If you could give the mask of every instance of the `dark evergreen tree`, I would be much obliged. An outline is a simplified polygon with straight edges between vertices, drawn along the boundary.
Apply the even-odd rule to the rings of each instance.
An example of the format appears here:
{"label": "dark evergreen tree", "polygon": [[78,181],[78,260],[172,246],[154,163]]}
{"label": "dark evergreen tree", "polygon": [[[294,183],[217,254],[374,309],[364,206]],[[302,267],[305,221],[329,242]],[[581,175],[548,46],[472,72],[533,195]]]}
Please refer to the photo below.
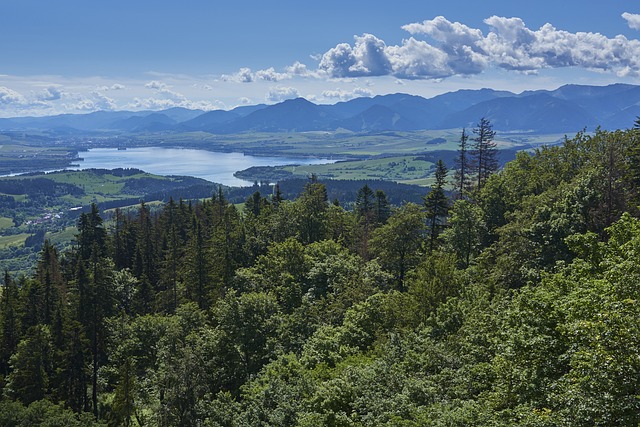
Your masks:
{"label": "dark evergreen tree", "polygon": [[490,175],[496,172],[498,167],[496,144],[494,138],[496,133],[493,128],[489,120],[483,117],[473,130],[475,137],[472,139],[473,143],[473,164],[476,175],[476,188],[480,190]]}
{"label": "dark evergreen tree", "polygon": [[157,247],[155,239],[153,224],[154,222],[149,208],[143,201],[138,211],[137,224],[137,236],[135,250],[133,272],[142,282],[147,281],[151,288],[151,292],[154,292],[158,282]]}
{"label": "dark evergreen tree", "polygon": [[178,204],[171,197],[169,201],[164,207],[161,215],[158,220],[160,224],[159,231],[161,233],[162,245],[161,252],[159,281],[156,306],[162,310],[170,313],[175,312],[178,305],[178,284],[180,280],[180,268],[179,264],[184,255],[184,242],[181,238],[181,234],[179,229],[183,222],[180,218],[181,212]]}
{"label": "dark evergreen tree", "polygon": [[375,204],[376,222],[379,224],[383,224],[387,221],[391,214],[391,208],[385,192],[382,190],[376,190],[375,195]]}
{"label": "dark evergreen tree", "polygon": [[366,183],[358,192],[355,203],[355,211],[358,224],[359,235],[358,238],[358,252],[365,260],[369,260],[369,243],[370,237],[376,218],[376,201],[375,194]]}
{"label": "dark evergreen tree", "polygon": [[55,310],[62,302],[62,298],[66,296],[66,291],[58,260],[57,250],[52,246],[48,240],[45,240],[43,248],[42,248],[36,274],[37,281],[42,289],[43,297],[42,305],[43,307],[43,322],[49,325],[53,324]]}
{"label": "dark evergreen tree", "polygon": [[208,301],[207,296],[209,292],[210,282],[210,269],[209,258],[207,255],[208,247],[200,219],[193,218],[192,231],[186,251],[185,268],[185,289],[187,299],[195,302],[201,310],[208,308]]}
{"label": "dark evergreen tree", "polygon": [[106,231],[103,226],[103,220],[100,215],[96,203],[92,204],[90,213],[82,213],[79,219],[77,228],[79,233],[76,237],[78,248],[79,259],[86,260],[90,258],[95,244],[98,249],[100,256],[106,255],[107,236]]}
{"label": "dark evergreen tree", "polygon": [[50,378],[52,370],[50,331],[48,326],[40,324],[30,328],[18,345],[15,354],[11,357],[10,362],[12,371],[7,378],[7,395],[26,404],[43,399],[50,394]]}
{"label": "dark evergreen tree", "polygon": [[437,238],[445,226],[449,208],[449,200],[445,193],[444,187],[446,184],[446,179],[448,171],[443,161],[438,159],[435,174],[435,182],[431,190],[424,200],[424,204],[426,209],[427,229],[429,240],[428,244],[430,252],[434,249]]}
{"label": "dark evergreen tree", "polygon": [[458,153],[455,160],[454,185],[454,193],[456,198],[459,199],[463,198],[466,192],[470,190],[471,186],[471,176],[473,173],[472,164],[470,156],[468,141],[469,137],[464,128],[463,128],[459,143]]}
{"label": "dark evergreen tree", "polygon": [[20,335],[18,307],[18,289],[16,283],[5,269],[4,278],[4,283],[1,291],[0,314],[0,376],[5,377],[10,373],[9,360],[11,356],[15,351],[19,341]]}

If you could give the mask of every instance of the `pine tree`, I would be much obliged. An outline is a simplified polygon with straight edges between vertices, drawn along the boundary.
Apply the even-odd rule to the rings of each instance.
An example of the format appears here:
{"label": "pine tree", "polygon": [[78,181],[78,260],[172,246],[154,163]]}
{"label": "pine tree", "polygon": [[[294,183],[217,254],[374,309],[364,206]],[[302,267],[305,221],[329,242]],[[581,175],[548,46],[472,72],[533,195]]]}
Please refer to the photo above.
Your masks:
{"label": "pine tree", "polygon": [[446,179],[448,172],[447,168],[442,160],[438,160],[435,173],[435,183],[430,192],[424,199],[429,239],[429,251],[433,250],[437,239],[445,224],[449,208],[449,204],[448,199],[444,191],[444,187],[446,183]]}
{"label": "pine tree", "polygon": [[100,215],[96,204],[91,204],[91,213],[82,213],[77,226],[79,233],[76,237],[78,245],[78,251],[80,259],[87,260],[90,258],[95,244],[99,251],[99,255],[102,256],[106,254],[106,248],[107,236],[106,231],[103,226],[103,220]]}
{"label": "pine tree", "polygon": [[18,289],[15,282],[5,269],[4,280],[4,284],[2,289],[0,311],[0,376],[5,377],[10,372],[9,365],[9,359],[15,351],[19,341],[18,294]]}
{"label": "pine tree", "polygon": [[391,214],[391,209],[386,194],[383,190],[376,190],[375,195],[375,217],[376,223],[382,225],[387,221]]}
{"label": "pine tree", "polygon": [[454,187],[455,195],[457,199],[462,199],[471,186],[471,176],[473,173],[471,162],[469,155],[469,148],[468,141],[469,137],[464,128],[463,128],[459,143],[458,154],[455,160]]}
{"label": "pine tree", "polygon": [[474,165],[477,176],[477,184],[476,188],[480,190],[490,175],[496,172],[498,168],[496,144],[494,138],[496,133],[493,129],[489,120],[483,117],[473,130],[475,137],[471,139],[474,141],[473,147]]}
{"label": "pine tree", "polygon": [[185,269],[185,282],[186,297],[197,304],[200,309],[204,309],[208,308],[207,295],[209,291],[210,277],[210,263],[207,255],[208,249],[201,221],[194,217],[192,227],[191,234],[186,252]]}
{"label": "pine tree", "polygon": [[366,183],[363,187],[358,190],[355,205],[355,211],[360,235],[359,238],[358,252],[365,260],[369,260],[369,244],[370,236],[375,220],[376,211],[375,210],[375,194]]}
{"label": "pine tree", "polygon": [[52,246],[48,240],[45,240],[44,245],[41,251],[40,260],[38,264],[36,275],[37,280],[42,288],[43,296],[43,320],[45,324],[52,325],[54,318],[54,311],[66,294],[66,290],[63,281],[58,260],[57,250]]}

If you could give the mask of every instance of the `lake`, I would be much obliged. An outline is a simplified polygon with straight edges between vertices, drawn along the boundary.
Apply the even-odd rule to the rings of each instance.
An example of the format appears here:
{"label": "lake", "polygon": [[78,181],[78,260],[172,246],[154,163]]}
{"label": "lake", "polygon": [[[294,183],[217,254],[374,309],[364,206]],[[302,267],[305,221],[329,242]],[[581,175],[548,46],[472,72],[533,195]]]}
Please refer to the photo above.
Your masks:
{"label": "lake", "polygon": [[73,170],[95,168],[109,169],[120,168],[135,168],[158,175],[180,175],[191,176],[230,186],[247,186],[253,183],[233,177],[233,173],[254,166],[275,166],[291,164],[315,164],[332,163],[334,160],[317,158],[265,157],[246,155],[239,153],[228,153],[191,149],[182,149],[151,147],[120,149],[98,148],[78,153],[84,160],[78,162],[79,167],[69,168]]}

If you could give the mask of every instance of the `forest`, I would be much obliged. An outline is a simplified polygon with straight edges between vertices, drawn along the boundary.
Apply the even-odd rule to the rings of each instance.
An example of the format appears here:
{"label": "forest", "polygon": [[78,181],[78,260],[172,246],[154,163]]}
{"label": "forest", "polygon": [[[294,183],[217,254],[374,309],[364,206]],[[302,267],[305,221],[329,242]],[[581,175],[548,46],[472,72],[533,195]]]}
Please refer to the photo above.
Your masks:
{"label": "forest", "polygon": [[491,123],[483,119],[471,132],[462,131],[455,168],[438,161],[434,184],[419,203],[391,204],[384,191],[363,184],[350,210],[328,197],[326,187],[312,177],[296,199],[286,200],[276,185],[272,194],[252,193],[241,208],[229,202],[221,190],[202,201],[174,199],[154,210],[143,202],[137,209],[101,213],[96,206],[78,218],[75,245],[63,253],[45,241],[33,276],[4,274],[0,298],[0,425],[5,426],[486,426],[637,426],[640,422],[640,151],[640,126],[626,130],[580,133],[558,145],[521,153],[499,171]]}

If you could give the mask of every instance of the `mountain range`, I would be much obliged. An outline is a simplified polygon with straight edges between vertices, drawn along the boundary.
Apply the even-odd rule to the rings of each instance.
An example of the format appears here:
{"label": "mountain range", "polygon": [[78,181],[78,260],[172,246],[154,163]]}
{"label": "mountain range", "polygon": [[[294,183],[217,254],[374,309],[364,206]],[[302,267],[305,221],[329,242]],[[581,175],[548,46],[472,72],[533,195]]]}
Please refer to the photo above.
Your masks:
{"label": "mountain range", "polygon": [[609,130],[629,128],[640,114],[640,86],[625,84],[614,84],[606,86],[566,85],[554,90],[525,91],[519,94],[489,89],[455,91],[429,98],[401,93],[359,98],[331,105],[315,104],[303,98],[291,99],[272,105],[261,104],[207,112],[176,107],[160,111],[100,111],[87,114],[67,114],[43,117],[25,117],[0,119],[0,130],[46,130],[59,133],[116,132],[144,133],[151,132],[178,132],[201,131],[219,134],[254,132],[291,132],[344,130],[361,133],[385,131],[402,131],[471,128],[483,117],[488,118],[496,131],[509,132],[552,133],[573,133],[584,129],[593,130],[598,126]]}

